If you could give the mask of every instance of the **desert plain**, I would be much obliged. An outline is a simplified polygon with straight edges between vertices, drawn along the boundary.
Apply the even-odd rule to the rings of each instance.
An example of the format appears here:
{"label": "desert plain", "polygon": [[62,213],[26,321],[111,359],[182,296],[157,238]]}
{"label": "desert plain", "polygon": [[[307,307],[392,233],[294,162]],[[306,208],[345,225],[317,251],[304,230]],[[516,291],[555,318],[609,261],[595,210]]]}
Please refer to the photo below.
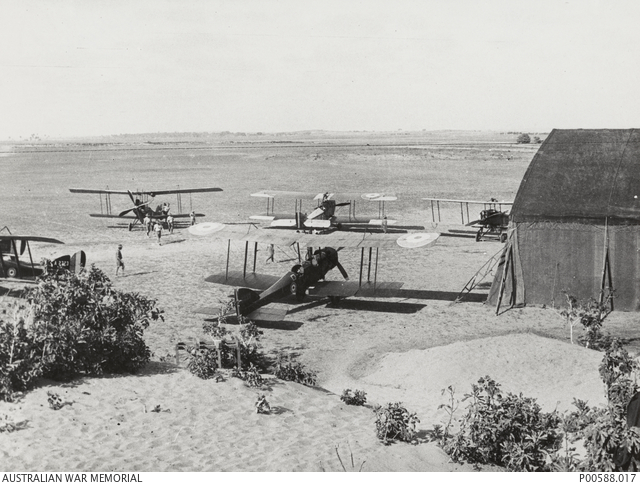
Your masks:
{"label": "desert plain", "polygon": [[[0,433],[0,471],[342,471],[341,458],[347,470],[380,471],[474,471],[471,465],[454,463],[427,437],[435,425],[447,422],[442,390],[452,385],[459,401],[480,377],[489,375],[509,391],[536,398],[544,410],[570,410],[574,397],[596,405],[604,403],[604,388],[597,371],[603,354],[569,342],[569,332],[558,308],[524,307],[497,313],[485,302],[492,275],[456,302],[467,282],[503,246],[498,240],[475,241],[473,231],[460,226],[459,205],[443,206],[438,224],[432,221],[431,207],[422,197],[513,200],[524,174],[539,145],[516,145],[516,134],[489,132],[356,132],[306,132],[271,134],[160,134],[0,144],[0,224],[16,234],[44,235],[65,241],[65,246],[32,244],[37,259],[85,250],[88,262],[107,272],[116,288],[153,298],[164,311],[164,320],[152,324],[143,335],[154,357],[140,374],[80,378],[68,383],[44,381],[15,403],[0,402],[0,417],[28,424],[14,433]],[[283,352],[317,374],[317,388],[271,378],[266,395],[273,413],[257,414],[254,407],[257,391],[236,378],[218,382],[198,379],[173,360],[176,342],[200,337],[205,316],[191,312],[196,307],[223,304],[232,290],[203,281],[207,275],[225,270],[227,242],[190,235],[184,223],[158,243],[138,227],[130,231],[116,220],[91,218],[88,214],[101,211],[98,195],[70,194],[70,187],[150,190],[197,187],[221,187],[222,192],[181,197],[183,207],[207,214],[200,222],[242,223],[265,210],[265,201],[249,195],[263,189],[325,192],[396,193],[399,201],[385,205],[388,215],[404,224],[425,226],[425,231],[443,233],[432,248],[382,250],[377,279],[405,283],[395,298],[351,298],[332,305],[326,300],[278,303],[290,309],[283,322],[260,324],[262,350],[271,357]],[[383,445],[375,436],[373,405],[399,401],[419,417],[419,443]],[[613,312],[605,322],[604,332],[627,339],[631,355],[638,355],[635,313]],[[292,249],[276,247],[274,263],[267,263],[263,246],[257,256],[257,271],[281,276],[296,262]],[[358,278],[360,251],[346,249],[340,252],[340,261],[352,278]],[[367,407],[346,406],[339,397],[346,388],[366,391]],[[241,270],[244,245],[231,244],[230,266]],[[47,406],[47,391],[57,392],[68,404],[56,412]],[[115,249],[122,243],[126,276],[115,277]],[[1,282],[4,307],[11,303],[17,284]],[[111,196],[114,213],[131,207],[127,196]],[[293,212],[294,200],[276,199],[276,210]],[[356,212],[377,214],[377,204],[358,202]],[[176,205],[175,196],[162,196],[155,201]],[[466,402],[461,402],[454,417],[463,416]],[[451,228],[468,232],[453,238]]]}

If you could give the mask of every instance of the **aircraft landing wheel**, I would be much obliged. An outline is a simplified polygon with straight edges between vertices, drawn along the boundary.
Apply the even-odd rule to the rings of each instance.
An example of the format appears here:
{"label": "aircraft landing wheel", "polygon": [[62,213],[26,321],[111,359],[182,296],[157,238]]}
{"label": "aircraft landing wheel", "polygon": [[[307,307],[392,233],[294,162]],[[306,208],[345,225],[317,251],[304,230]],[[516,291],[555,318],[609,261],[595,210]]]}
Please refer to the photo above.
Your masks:
{"label": "aircraft landing wheel", "polygon": [[505,243],[507,239],[507,234],[505,233],[501,233],[500,236],[500,241],[501,243]]}
{"label": "aircraft landing wheel", "polygon": [[17,269],[15,268],[8,268],[7,271],[7,277],[12,278],[16,278],[17,276]]}
{"label": "aircraft landing wheel", "polygon": [[132,223],[129,223],[128,226],[128,230],[131,231],[133,226]]}
{"label": "aircraft landing wheel", "polygon": [[480,242],[483,234],[482,229],[480,229],[476,234],[475,238],[476,242]]}

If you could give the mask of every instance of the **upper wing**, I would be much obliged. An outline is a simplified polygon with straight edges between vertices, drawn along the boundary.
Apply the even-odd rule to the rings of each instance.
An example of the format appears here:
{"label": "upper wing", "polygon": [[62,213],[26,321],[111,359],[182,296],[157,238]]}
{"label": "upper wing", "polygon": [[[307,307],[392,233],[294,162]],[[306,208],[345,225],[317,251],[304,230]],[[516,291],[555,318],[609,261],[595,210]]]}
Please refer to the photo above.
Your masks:
{"label": "upper wing", "polygon": [[147,195],[154,196],[159,195],[188,193],[211,192],[218,192],[224,190],[220,188],[211,187],[207,188],[176,189],[158,190],[133,190],[129,191],[125,190],[113,190],[73,188],[68,189],[73,193],[86,193],[109,194],[122,194],[126,195],[130,193],[138,195]]}
{"label": "upper wing", "polygon": [[109,194],[122,194],[126,195],[129,194],[129,191],[123,190],[114,190],[92,189],[74,188],[70,188],[69,191],[73,193],[86,193]]}
{"label": "upper wing", "polygon": [[198,236],[209,235],[218,239],[244,241],[287,246],[298,244],[304,247],[328,247],[363,248],[367,247],[388,248],[412,248],[427,247],[433,245],[439,237],[439,233],[410,233],[399,236],[395,234],[373,233],[360,233],[343,231],[317,235],[300,233],[291,231],[281,231],[258,228],[252,225],[229,225],[208,222],[195,225],[189,228],[189,232]]}
{"label": "upper wing", "polygon": [[[326,193],[318,192],[281,191],[267,190],[262,191],[251,194],[251,196],[258,197],[274,198],[275,197],[287,197],[301,199],[322,200]],[[393,201],[398,199],[394,194],[376,193],[335,193],[327,192],[326,194],[330,199],[339,200],[356,200],[361,198],[366,200],[377,201]]]}
{"label": "upper wing", "polygon": [[499,201],[495,200],[483,201],[470,200],[456,199],[429,198],[428,198],[422,198],[422,200],[432,201],[437,202],[446,202],[466,204],[494,205],[513,205],[513,201]]}
{"label": "upper wing", "polygon": [[21,241],[25,241],[40,242],[58,244],[65,244],[62,241],[52,238],[38,236],[16,235],[0,235],[0,241],[6,240]]}
{"label": "upper wing", "polygon": [[151,195],[151,196],[160,195],[173,194],[192,193],[215,192],[223,191],[223,188],[209,187],[207,188],[201,188],[179,189],[158,190],[132,191],[132,193]]}

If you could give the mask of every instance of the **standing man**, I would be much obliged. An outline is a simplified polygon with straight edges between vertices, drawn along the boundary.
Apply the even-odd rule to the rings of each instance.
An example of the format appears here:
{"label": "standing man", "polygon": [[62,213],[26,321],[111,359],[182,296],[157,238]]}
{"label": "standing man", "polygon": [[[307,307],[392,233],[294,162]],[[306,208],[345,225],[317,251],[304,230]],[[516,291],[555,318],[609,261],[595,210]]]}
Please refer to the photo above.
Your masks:
{"label": "standing man", "polygon": [[154,228],[155,234],[156,232],[157,240],[158,244],[161,245],[162,227],[162,226],[159,221],[156,221]]}
{"label": "standing man", "polygon": [[196,216],[195,211],[191,211],[191,213],[189,214],[192,226],[196,224]]}
{"label": "standing man", "polygon": [[173,234],[174,221],[173,216],[169,214],[167,217],[166,222],[167,220],[168,229],[170,234]]}
{"label": "standing man", "polygon": [[382,221],[382,227],[383,233],[387,233],[388,227],[388,220],[386,215],[385,215]]}
{"label": "standing man", "polygon": [[151,230],[152,226],[151,224],[151,220],[148,214],[146,214],[144,219],[144,223],[146,227],[147,232],[147,236],[149,237]]}
{"label": "standing man", "polygon": [[274,257],[274,252],[275,254],[274,248],[274,244],[269,244],[267,250],[268,257],[267,258],[265,262],[266,263],[270,261],[273,262],[275,262]]}
{"label": "standing man", "polygon": [[120,243],[117,250],[116,251],[116,270],[115,275],[118,276],[118,273],[121,267],[122,270],[122,274],[124,277],[125,267],[121,250],[122,250],[122,246]]}

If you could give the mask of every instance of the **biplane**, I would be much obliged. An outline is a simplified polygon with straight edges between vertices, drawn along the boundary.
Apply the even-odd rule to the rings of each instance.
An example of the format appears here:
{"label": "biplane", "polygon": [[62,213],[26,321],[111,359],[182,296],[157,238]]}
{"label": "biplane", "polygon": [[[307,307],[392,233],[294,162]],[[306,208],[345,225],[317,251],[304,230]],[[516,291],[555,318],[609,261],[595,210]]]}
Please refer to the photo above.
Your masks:
{"label": "biplane", "polygon": [[[514,204],[512,201],[499,201],[493,198],[488,201],[460,200],[456,199],[422,198],[431,203],[432,222],[441,223],[441,203],[450,204],[459,204],[460,208],[461,221],[463,225],[477,229],[475,236],[476,241],[481,241],[487,236],[493,236],[497,238],[502,242],[506,242],[509,217],[508,209],[503,210],[503,206],[507,208]],[[480,215],[479,219],[471,221],[469,209],[469,205],[481,206]]]}
{"label": "biplane", "polygon": [[[83,193],[100,194],[101,213],[90,213],[90,217],[106,218],[131,219],[127,226],[130,232],[136,224],[144,225],[144,220],[147,216],[152,220],[165,221],[170,214],[175,219],[188,218],[193,217],[204,217],[204,214],[193,212],[191,196],[192,193],[215,192],[223,191],[221,188],[210,187],[203,188],[156,190],[122,190],[69,188],[71,193]],[[112,212],[111,199],[112,194],[128,195],[134,207],[128,208],[116,214]],[[172,212],[169,203],[157,204],[156,209],[152,208],[153,199],[157,196],[175,194],[177,202],[177,213]],[[182,194],[189,194],[190,213],[183,213]]]}
{"label": "biplane", "polygon": [[[335,232],[330,234],[320,235],[266,230],[250,225],[239,226],[216,223],[200,223],[189,228],[189,232],[197,236],[209,236],[228,241],[226,270],[209,276],[204,281],[235,287],[230,307],[236,315],[259,321],[280,321],[286,316],[286,310],[265,307],[271,303],[293,296],[298,301],[303,301],[306,295],[329,298],[334,303],[345,297],[359,296],[366,297],[384,297],[401,288],[403,282],[378,282],[377,277],[379,248],[418,248],[432,246],[438,238],[438,233],[408,233],[400,236],[396,234]],[[300,256],[300,247],[315,248],[304,261],[300,260],[288,272],[281,276],[255,273],[258,244],[276,244],[280,246],[297,246]],[[342,248],[361,248],[359,280],[349,280],[346,272],[339,261],[338,252]],[[243,271],[229,271],[229,256],[231,241],[245,242]],[[345,281],[326,281],[327,272],[335,268],[339,270]],[[219,316],[221,309],[207,307],[195,310],[195,312]],[[253,243],[253,269],[249,272],[247,266],[250,254],[249,243]],[[366,249],[368,253],[365,264]]]}
{"label": "biplane", "polygon": [[[319,233],[324,233],[340,230],[354,231],[363,230],[385,232],[397,232],[412,229],[421,230],[425,227],[409,226],[398,226],[396,220],[390,219],[385,215],[385,202],[398,200],[394,194],[370,193],[363,194],[345,193],[328,193],[284,191],[261,191],[250,195],[254,197],[261,197],[267,199],[267,210],[265,214],[251,216],[250,219],[269,223],[271,228],[291,229]],[[274,213],[275,197],[295,198],[295,213]],[[363,200],[378,203],[378,214],[371,216],[356,215],[356,200]],[[310,200],[315,204],[310,213],[303,213],[303,200]],[[348,208],[348,214],[336,214],[337,209],[342,207]]]}
{"label": "biplane", "polygon": [[[45,266],[34,263],[32,254],[29,242],[38,242],[54,244],[64,244],[63,242],[53,238],[38,236],[15,235],[7,234],[0,234],[0,278],[5,278],[25,280],[32,280],[43,274],[49,269]],[[86,263],[86,256],[84,251],[79,251],[72,255],[64,255],[50,262],[51,267],[58,269],[65,269],[77,273],[83,269]],[[22,261],[21,258],[24,254],[26,250],[30,261]]]}

